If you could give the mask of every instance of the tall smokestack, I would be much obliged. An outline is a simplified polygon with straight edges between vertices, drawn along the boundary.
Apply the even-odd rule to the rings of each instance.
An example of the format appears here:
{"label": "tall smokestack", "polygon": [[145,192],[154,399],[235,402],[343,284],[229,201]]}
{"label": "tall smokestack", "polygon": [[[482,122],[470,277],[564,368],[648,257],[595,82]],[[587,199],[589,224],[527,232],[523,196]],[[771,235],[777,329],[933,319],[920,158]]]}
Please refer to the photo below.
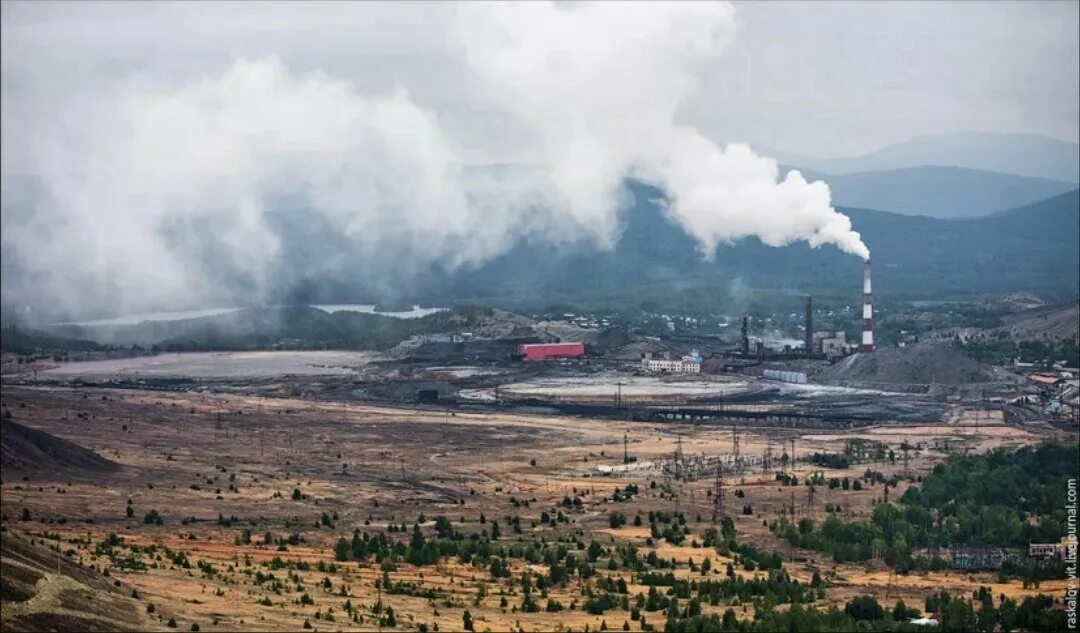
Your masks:
{"label": "tall smokestack", "polygon": [[813,353],[813,328],[812,305],[812,297],[807,295],[805,309],[805,322],[804,349],[806,357],[811,357]]}
{"label": "tall smokestack", "polygon": [[871,263],[868,258],[864,264],[863,301],[863,329],[861,351],[863,353],[870,353],[874,352],[872,313],[871,268]]}
{"label": "tall smokestack", "polygon": [[749,356],[750,351],[749,346],[748,325],[749,317],[745,314],[742,321],[741,338],[741,342],[742,354],[744,357]]}

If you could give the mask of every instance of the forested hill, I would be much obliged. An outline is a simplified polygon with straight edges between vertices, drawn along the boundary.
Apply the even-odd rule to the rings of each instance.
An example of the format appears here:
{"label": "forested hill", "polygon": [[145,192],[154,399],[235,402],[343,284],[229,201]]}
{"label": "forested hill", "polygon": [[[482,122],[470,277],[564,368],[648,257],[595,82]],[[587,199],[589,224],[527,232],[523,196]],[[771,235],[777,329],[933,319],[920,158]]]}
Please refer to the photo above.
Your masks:
{"label": "forested hill", "polygon": [[[504,301],[534,301],[558,298],[590,300],[602,297],[661,295],[697,286],[716,286],[736,280],[750,287],[770,287],[806,291],[821,289],[841,292],[860,285],[861,262],[831,246],[814,250],[802,243],[773,249],[752,238],[718,248],[714,260],[704,261],[695,242],[653,202],[662,192],[639,184],[631,184],[635,203],[622,214],[623,232],[615,249],[604,253],[585,243],[574,250],[527,242],[478,269],[451,276],[437,275],[425,285],[428,294],[449,299],[467,297],[498,297]],[[876,287],[895,297],[958,297],[1015,291],[1062,297],[1073,297],[1080,282],[1080,191],[1075,190],[1029,205],[980,218],[946,220],[843,207],[873,253]]]}
{"label": "forested hill", "polygon": [[980,216],[1037,202],[1076,189],[1077,183],[948,166],[919,166],[898,169],[836,174],[829,174],[803,169],[799,169],[806,180],[823,180],[828,183],[834,204],[846,207],[870,208],[909,215],[921,215],[945,219]]}

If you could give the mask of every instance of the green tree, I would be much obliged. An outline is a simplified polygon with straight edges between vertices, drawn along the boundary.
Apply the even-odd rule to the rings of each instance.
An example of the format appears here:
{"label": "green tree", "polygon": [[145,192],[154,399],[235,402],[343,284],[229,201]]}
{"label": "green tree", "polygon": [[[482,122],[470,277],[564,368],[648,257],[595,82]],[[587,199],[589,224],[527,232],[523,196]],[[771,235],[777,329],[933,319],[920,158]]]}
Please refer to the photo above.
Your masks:
{"label": "green tree", "polygon": [[844,612],[857,620],[869,621],[873,621],[882,619],[884,615],[884,610],[873,596],[857,596],[845,605]]}
{"label": "green tree", "polygon": [[340,561],[347,561],[349,558],[352,551],[351,542],[343,538],[339,538],[335,543],[334,550],[335,560]]}
{"label": "green tree", "polygon": [[950,633],[963,633],[975,630],[976,620],[971,608],[966,601],[959,599],[951,599],[941,612],[941,630]]}

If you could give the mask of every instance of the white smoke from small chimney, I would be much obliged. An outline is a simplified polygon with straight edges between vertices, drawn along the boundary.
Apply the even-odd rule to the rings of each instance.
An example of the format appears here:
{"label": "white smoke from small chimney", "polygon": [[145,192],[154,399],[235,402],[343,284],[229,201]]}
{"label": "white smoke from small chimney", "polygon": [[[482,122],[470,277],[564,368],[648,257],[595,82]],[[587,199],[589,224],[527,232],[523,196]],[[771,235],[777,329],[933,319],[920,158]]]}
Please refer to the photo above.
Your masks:
{"label": "white smoke from small chimney", "polygon": [[[351,253],[372,262],[370,275],[435,262],[449,267],[481,262],[508,250],[521,236],[538,236],[552,242],[584,236],[605,247],[617,239],[619,192],[627,176],[654,183],[665,189],[667,212],[700,242],[703,253],[711,256],[717,245],[753,235],[772,247],[802,240],[813,246],[832,244],[866,259],[868,252],[845,216],[832,209],[828,187],[791,172],[780,182],[776,163],[737,143],[722,147],[679,120],[678,109],[699,87],[696,64],[720,51],[736,25],[733,7],[719,3],[528,3],[461,4],[446,27],[449,54],[461,60],[470,89],[485,106],[510,116],[532,130],[529,168],[491,171],[468,169],[464,146],[485,132],[454,127],[454,119],[416,101],[403,86],[388,94],[362,93],[351,82],[319,72],[296,73],[277,59],[236,60],[228,69],[179,82],[143,72],[114,85],[93,100],[48,101],[47,124],[21,125],[37,108],[5,103],[3,176],[34,174],[47,191],[32,212],[4,206],[5,279],[16,270],[41,299],[73,310],[95,304],[122,311],[220,295],[225,269],[260,292],[276,283],[271,274],[283,240],[268,221],[274,202],[293,195],[305,200],[303,223],[326,225],[345,240]],[[314,256],[304,272],[333,272],[334,258]]]}

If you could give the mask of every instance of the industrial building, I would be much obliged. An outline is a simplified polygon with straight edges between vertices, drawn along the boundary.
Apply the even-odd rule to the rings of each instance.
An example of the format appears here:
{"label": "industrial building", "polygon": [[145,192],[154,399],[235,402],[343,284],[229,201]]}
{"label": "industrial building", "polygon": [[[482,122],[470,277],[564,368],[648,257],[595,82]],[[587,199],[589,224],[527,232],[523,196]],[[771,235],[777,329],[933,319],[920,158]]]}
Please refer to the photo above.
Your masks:
{"label": "industrial building", "polygon": [[523,344],[518,346],[518,352],[526,362],[532,362],[567,359],[580,359],[585,357],[585,343],[571,343]]}
{"label": "industrial building", "polygon": [[642,353],[641,370],[647,372],[696,374],[701,372],[702,360],[699,354],[695,349],[691,354],[680,359],[672,359],[669,354],[659,357],[655,357],[650,353]]}
{"label": "industrial building", "polygon": [[812,340],[812,355],[819,355],[828,358],[833,358],[849,354],[854,351],[853,346],[847,342],[846,333],[843,331],[819,331],[813,333]]}
{"label": "industrial building", "polygon": [[769,369],[764,369],[761,376],[767,379],[790,383],[803,384],[807,384],[807,374],[803,372],[798,372]]}

